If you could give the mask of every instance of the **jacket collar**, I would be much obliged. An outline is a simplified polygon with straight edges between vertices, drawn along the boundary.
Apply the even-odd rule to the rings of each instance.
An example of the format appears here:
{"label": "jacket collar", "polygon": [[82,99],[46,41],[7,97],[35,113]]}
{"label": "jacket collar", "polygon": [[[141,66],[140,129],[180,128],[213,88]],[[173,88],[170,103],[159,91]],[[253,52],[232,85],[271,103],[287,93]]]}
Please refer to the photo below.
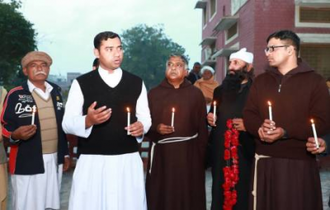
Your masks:
{"label": "jacket collar", "polygon": [[[170,84],[166,78],[160,83],[160,86],[165,87],[163,88],[175,89],[173,85]],[[185,77],[184,80],[181,84],[180,83],[179,89],[188,87],[192,85]]]}
{"label": "jacket collar", "polygon": [[[295,68],[291,70],[286,74],[289,75],[293,75],[303,73],[310,72],[314,71],[314,69],[310,67],[307,63],[300,58],[298,58],[298,66]],[[267,66],[266,71],[272,74],[283,76],[276,67]]]}

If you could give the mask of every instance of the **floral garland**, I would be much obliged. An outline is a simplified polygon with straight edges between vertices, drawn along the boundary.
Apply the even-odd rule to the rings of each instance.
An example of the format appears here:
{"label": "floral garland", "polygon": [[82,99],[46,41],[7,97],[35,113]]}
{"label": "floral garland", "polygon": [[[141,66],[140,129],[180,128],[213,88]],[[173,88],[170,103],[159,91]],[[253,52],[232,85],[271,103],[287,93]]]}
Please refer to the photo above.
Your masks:
{"label": "floral garland", "polygon": [[239,173],[238,160],[237,147],[239,144],[239,131],[236,130],[233,126],[233,124],[232,119],[228,119],[227,122],[227,127],[229,129],[225,132],[224,147],[225,147],[224,152],[224,160],[226,161],[226,165],[223,169],[224,178],[224,182],[222,186],[223,187],[224,199],[223,210],[232,210],[233,206],[237,203],[237,191],[235,190],[235,186],[237,183],[239,179]]}

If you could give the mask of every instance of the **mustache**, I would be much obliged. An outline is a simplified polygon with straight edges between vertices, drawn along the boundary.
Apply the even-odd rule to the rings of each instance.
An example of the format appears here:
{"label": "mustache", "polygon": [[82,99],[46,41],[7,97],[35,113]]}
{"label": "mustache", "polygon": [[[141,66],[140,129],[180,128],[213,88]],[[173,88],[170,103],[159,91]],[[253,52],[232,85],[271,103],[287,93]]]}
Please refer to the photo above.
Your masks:
{"label": "mustache", "polygon": [[234,70],[228,69],[228,74],[232,74],[230,73],[235,74],[235,71]]}
{"label": "mustache", "polygon": [[47,76],[47,73],[43,71],[34,71],[34,75],[37,76],[38,75],[42,75]]}
{"label": "mustache", "polygon": [[245,66],[238,70],[236,70],[228,69],[228,74],[226,75],[235,75],[235,76],[240,78],[241,80],[245,80],[243,79],[248,78],[248,75],[249,73],[247,69],[247,65],[245,65]]}

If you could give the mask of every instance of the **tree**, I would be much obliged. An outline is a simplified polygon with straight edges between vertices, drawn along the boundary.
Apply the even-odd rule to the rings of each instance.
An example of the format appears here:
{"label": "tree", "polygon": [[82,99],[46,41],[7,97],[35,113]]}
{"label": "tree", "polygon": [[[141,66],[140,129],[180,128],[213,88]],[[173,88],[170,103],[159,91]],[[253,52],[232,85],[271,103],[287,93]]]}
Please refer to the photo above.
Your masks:
{"label": "tree", "polygon": [[154,87],[159,84],[165,75],[166,66],[166,61],[171,53],[185,54],[185,50],[183,47],[176,43],[166,36],[161,26],[155,27],[150,27],[146,25],[138,25],[134,27],[123,32],[121,36],[124,49],[124,60],[122,65],[124,69],[133,73],[141,77],[144,81],[146,85],[147,89]]}
{"label": "tree", "polygon": [[14,0],[9,3],[4,3],[3,0],[0,0],[0,56],[0,82],[2,81],[4,85],[10,88],[21,83],[22,79],[25,78],[22,72],[20,64],[22,58],[27,52],[32,51],[36,49],[36,44],[35,40],[36,34],[33,28],[32,29],[33,24],[26,20],[23,16],[18,10],[21,6],[19,1]]}

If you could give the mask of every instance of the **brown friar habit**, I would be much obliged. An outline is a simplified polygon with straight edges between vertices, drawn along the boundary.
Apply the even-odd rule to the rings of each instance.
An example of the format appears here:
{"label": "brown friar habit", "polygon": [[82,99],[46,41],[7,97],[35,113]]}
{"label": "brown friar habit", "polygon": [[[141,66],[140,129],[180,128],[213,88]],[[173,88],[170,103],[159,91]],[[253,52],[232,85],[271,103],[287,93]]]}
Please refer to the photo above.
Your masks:
{"label": "brown friar habit", "polygon": [[[256,185],[255,190],[256,198],[251,197],[251,205],[256,199],[255,206],[257,210],[312,210],[323,210],[320,178],[315,155],[313,155],[306,150],[306,142],[308,138],[313,136],[310,120],[312,117],[316,123],[316,128],[319,136],[323,136],[329,132],[330,100],[325,80],[313,70],[304,62],[299,60],[298,66],[283,76],[276,68],[268,67],[266,72],[258,76],[254,81],[249,94],[243,113],[246,129],[255,136],[257,159],[254,180]],[[269,118],[267,100],[272,102],[273,119],[278,127],[285,129],[287,133],[285,138],[279,139],[272,143],[268,143],[260,140],[258,130],[264,120]]]}
{"label": "brown friar habit", "polygon": [[[177,90],[165,80],[158,86],[151,90],[148,95],[152,121],[152,125],[147,136],[150,140],[151,145],[155,144],[149,156],[149,163],[146,182],[148,209],[151,210],[206,210],[205,193],[205,182],[204,159],[207,141],[206,110],[206,106],[202,92],[185,79]],[[156,130],[157,126],[162,123],[167,125],[171,125],[172,107],[175,107],[175,113],[174,124],[175,132],[169,135],[161,135]],[[162,144],[159,140],[170,138],[177,142]],[[182,141],[183,137],[190,137],[196,134],[199,136],[186,141]]]}

